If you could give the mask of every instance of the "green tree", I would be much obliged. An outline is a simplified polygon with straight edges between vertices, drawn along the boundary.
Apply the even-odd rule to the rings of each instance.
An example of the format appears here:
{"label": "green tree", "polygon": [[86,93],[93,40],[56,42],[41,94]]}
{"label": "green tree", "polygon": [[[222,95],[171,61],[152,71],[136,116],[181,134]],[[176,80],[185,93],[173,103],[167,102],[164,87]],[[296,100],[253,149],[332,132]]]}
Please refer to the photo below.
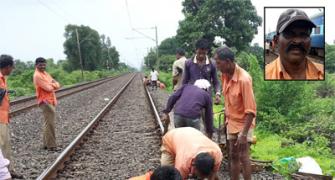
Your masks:
{"label": "green tree", "polygon": [[175,60],[175,55],[163,55],[159,57],[160,62],[159,69],[160,71],[171,72],[172,72],[172,67],[173,63]]}
{"label": "green tree", "polygon": [[102,54],[102,61],[104,65],[107,69],[117,69],[119,61],[119,54],[117,50],[116,51],[116,47],[111,45],[111,42],[110,38],[105,36],[106,35],[101,35]]}
{"label": "green tree", "polygon": [[176,49],[180,47],[179,46],[176,38],[174,37],[169,37],[171,38],[167,38],[163,40],[160,44],[158,48],[159,52],[160,57],[162,55],[175,55]]}
{"label": "green tree", "polygon": [[247,52],[254,55],[255,56],[256,56],[259,66],[261,69],[262,71],[264,68],[264,49],[261,47],[260,47],[258,43],[253,44],[252,46],[248,47]]}
{"label": "green tree", "polygon": [[316,88],[316,93],[319,97],[323,98],[330,97],[334,97],[335,95],[335,74],[330,74],[326,73],[325,80],[326,81],[321,81],[317,83],[319,84]]}
{"label": "green tree", "polygon": [[157,61],[157,57],[156,52],[154,49],[150,49],[149,53],[144,57],[144,63],[148,69],[149,68],[155,67]]}
{"label": "green tree", "polygon": [[101,56],[102,52],[101,50],[102,48],[99,34],[96,30],[92,29],[88,26],[67,25],[65,28],[65,33],[64,35],[66,40],[64,43],[64,47],[65,51],[64,52],[67,56],[69,63],[69,69],[73,70],[80,69],[80,64],[79,53],[77,43],[76,29],[77,29],[79,36],[80,43],[80,47],[84,70],[95,70],[99,68],[102,68],[103,64]]}
{"label": "green tree", "polygon": [[58,68],[57,65],[58,64],[55,64],[53,59],[51,58],[47,59],[46,58],[47,64],[47,71],[49,71],[49,70]]}
{"label": "green tree", "polygon": [[26,63],[22,61],[18,60],[15,60],[15,68],[13,72],[12,71],[11,76],[14,76],[22,74],[27,68],[28,70],[28,67]]}
{"label": "green tree", "polygon": [[119,64],[119,55],[120,57],[119,53],[114,46],[112,47],[110,47],[109,50],[109,54],[111,61],[111,67],[115,69],[117,69],[117,68]]}
{"label": "green tree", "polygon": [[312,108],[310,108],[309,104],[313,103],[314,95],[313,90],[308,82],[300,81],[264,81],[261,85],[259,91],[257,94],[257,107],[258,115],[257,117],[260,127],[267,130],[278,133],[287,131],[290,126],[297,126],[298,123],[303,123],[309,121],[315,112]]}
{"label": "green tree", "polygon": [[246,49],[256,33],[257,33],[257,27],[262,23],[261,17],[258,16],[255,9],[250,0],[233,0],[235,1],[227,0],[185,0],[183,3],[183,12],[185,16],[185,19],[179,22],[179,27],[176,37],[181,45],[182,44],[190,53],[192,51],[194,42],[201,37],[205,37],[212,42],[214,42],[215,37],[219,37],[223,39],[225,44],[230,47],[236,47],[239,51]]}

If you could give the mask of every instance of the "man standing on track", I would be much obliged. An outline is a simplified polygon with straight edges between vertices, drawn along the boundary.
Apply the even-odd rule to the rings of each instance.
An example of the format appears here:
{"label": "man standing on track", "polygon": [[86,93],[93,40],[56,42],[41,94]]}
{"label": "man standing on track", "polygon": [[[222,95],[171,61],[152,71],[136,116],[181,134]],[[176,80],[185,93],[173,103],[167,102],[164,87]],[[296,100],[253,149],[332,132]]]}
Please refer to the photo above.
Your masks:
{"label": "man standing on track", "polygon": [[[210,44],[208,40],[206,39],[199,39],[196,43],[196,54],[185,62],[184,77],[182,83],[183,84],[194,84],[195,81],[199,79],[205,79],[211,83],[213,88],[214,88],[216,96],[215,97],[215,104],[219,104],[220,102],[220,94],[221,96],[220,88],[220,84],[217,75],[216,67],[215,66],[210,60],[207,55],[210,49]],[[209,91],[210,96],[211,95],[212,91]]]}
{"label": "man standing on track", "polygon": [[55,92],[55,90],[59,89],[60,87],[59,83],[56,81],[45,71],[46,67],[46,62],[45,58],[40,57],[35,60],[35,67],[36,67],[33,79],[36,90],[36,94],[39,106],[42,110],[44,115],[43,132],[43,148],[48,150],[55,151],[57,150],[55,131],[55,127],[56,115],[55,107],[57,103]]}
{"label": "man standing on track", "polygon": [[4,158],[8,159],[10,161],[9,168],[10,173],[13,178],[24,178],[20,175],[16,174],[15,170],[14,172],[14,167],[13,162],[11,158],[11,145],[10,141],[9,120],[9,111],[10,105],[9,96],[8,92],[6,78],[4,77],[10,75],[10,74],[14,68],[14,64],[13,57],[12,57],[8,55],[1,55],[0,58],[0,147],[1,151],[3,154]]}
{"label": "man standing on track", "polygon": [[234,53],[227,47],[217,49],[214,55],[214,59],[216,60],[217,67],[222,73],[222,87],[225,103],[225,122],[227,125],[227,138],[229,142],[229,153],[231,157],[230,173],[232,180],[238,180],[239,178],[241,166],[242,165],[244,180],[251,180],[251,168],[249,155],[250,147],[248,142],[252,142],[252,134],[255,126],[256,108],[256,104],[252,87],[252,79],[248,72],[247,72],[236,64],[234,58]]}
{"label": "man standing on track", "polygon": [[172,69],[173,83],[173,90],[175,91],[179,89],[181,87],[183,78],[185,63],[186,59],[185,55],[185,51],[183,49],[179,48],[176,51],[176,61],[174,61]]}
{"label": "man standing on track", "polygon": [[151,82],[152,90],[155,90],[153,89],[157,90],[157,86],[158,76],[159,75],[157,71],[153,68],[152,67],[152,71],[150,73]]}

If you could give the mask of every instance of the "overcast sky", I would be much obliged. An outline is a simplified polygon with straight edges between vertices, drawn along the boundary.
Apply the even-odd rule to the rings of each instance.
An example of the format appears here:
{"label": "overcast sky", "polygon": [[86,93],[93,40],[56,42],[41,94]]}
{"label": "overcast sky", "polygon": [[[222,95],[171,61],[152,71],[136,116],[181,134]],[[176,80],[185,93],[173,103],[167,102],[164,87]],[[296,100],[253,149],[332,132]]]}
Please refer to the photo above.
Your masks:
{"label": "overcast sky", "polygon": [[[134,67],[139,68],[149,48],[155,46],[155,42],[142,36],[130,29],[133,28],[144,28],[139,31],[155,39],[154,25],[158,27],[158,40],[160,42],[166,38],[176,35],[176,31],[178,27],[178,21],[183,19],[181,0],[72,0],[0,0],[0,54],[11,54],[14,58],[26,61],[35,59],[36,57],[41,56],[57,60],[66,58],[64,51],[63,44],[65,40],[64,35],[64,27],[68,24],[87,25],[96,30],[101,34],[105,34],[111,38],[112,44],[116,47],[120,54],[120,60]],[[264,6],[326,6],[326,43],[333,43],[335,39],[335,32],[332,24],[327,24],[331,20],[335,19],[335,4],[333,0],[252,0],[259,16],[263,17]],[[259,33],[255,37],[252,43],[256,43],[263,44],[264,31],[262,25],[258,29]],[[270,22],[276,24],[278,19],[274,16]]]}

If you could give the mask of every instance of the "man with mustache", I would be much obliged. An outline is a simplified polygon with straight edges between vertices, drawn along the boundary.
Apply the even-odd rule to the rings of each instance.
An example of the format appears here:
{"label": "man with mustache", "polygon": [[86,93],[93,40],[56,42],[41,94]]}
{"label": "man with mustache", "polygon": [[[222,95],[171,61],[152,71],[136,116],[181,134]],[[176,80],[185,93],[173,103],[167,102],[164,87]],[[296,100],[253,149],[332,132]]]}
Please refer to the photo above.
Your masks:
{"label": "man with mustache", "polygon": [[324,80],[324,69],[322,64],[316,63],[307,58],[307,55],[310,49],[311,45],[311,39],[310,35],[312,31],[316,26],[309,18],[305,12],[297,9],[288,9],[281,14],[278,21],[277,26],[277,34],[274,38],[275,43],[279,48],[279,57],[265,67],[265,79],[268,80]]}
{"label": "man with mustache", "polygon": [[55,80],[44,70],[46,70],[47,60],[42,57],[38,57],[35,62],[35,67],[36,67],[33,78],[34,84],[35,86],[37,99],[39,107],[42,109],[44,117],[43,130],[43,149],[51,151],[57,151],[56,139],[55,130],[56,112],[55,107],[57,103],[55,91],[60,88],[60,84]]}

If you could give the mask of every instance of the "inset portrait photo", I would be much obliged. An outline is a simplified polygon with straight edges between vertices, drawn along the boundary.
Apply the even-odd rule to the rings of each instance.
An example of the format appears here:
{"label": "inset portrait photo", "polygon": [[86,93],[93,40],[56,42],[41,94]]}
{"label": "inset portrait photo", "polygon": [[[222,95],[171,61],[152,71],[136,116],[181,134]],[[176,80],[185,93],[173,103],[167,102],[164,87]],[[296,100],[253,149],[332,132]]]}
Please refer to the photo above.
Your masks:
{"label": "inset portrait photo", "polygon": [[264,32],[264,63],[265,67],[264,72],[265,80],[324,80],[325,76],[325,24],[325,7],[264,7],[264,14],[265,21]]}

